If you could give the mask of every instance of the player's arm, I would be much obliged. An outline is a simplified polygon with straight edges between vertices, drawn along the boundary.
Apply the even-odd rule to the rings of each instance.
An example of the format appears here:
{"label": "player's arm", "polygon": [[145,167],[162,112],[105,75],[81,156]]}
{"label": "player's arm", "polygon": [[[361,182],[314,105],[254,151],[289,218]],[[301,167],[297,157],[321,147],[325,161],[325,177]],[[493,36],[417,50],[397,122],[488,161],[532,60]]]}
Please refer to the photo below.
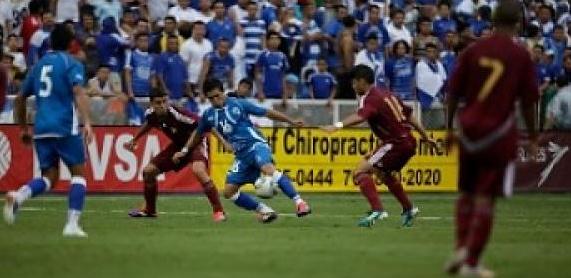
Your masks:
{"label": "player's arm", "polygon": [[421,122],[419,122],[417,118],[413,115],[412,114],[408,117],[408,121],[411,126],[420,134],[422,140],[428,143],[433,148],[437,146],[437,144],[435,140],[429,137]]}
{"label": "player's arm", "polygon": [[139,139],[151,130],[152,128],[146,121],[139,129],[134,137],[129,142],[125,143],[125,147],[129,150],[132,151],[136,150],[138,138]]}
{"label": "player's arm", "polygon": [[268,109],[266,115],[269,119],[275,120],[277,121],[289,123],[290,125],[297,126],[302,126],[304,125],[303,121],[299,120],[294,120],[282,113],[272,109]]}
{"label": "player's arm", "polygon": [[27,145],[31,144],[32,138],[29,128],[27,124],[27,98],[34,93],[34,88],[33,83],[35,79],[35,67],[32,67],[26,77],[22,86],[22,90],[15,99],[14,108],[14,116],[16,124],[20,125],[21,133],[21,139],[23,143]]}
{"label": "player's arm", "polygon": [[322,129],[328,132],[334,132],[343,128],[346,127],[354,126],[362,123],[366,121],[366,118],[363,117],[358,114],[359,113],[355,113],[350,115],[341,121],[334,123],[336,124],[321,127],[321,130]]}
{"label": "player's arm", "polygon": [[75,85],[73,88],[73,92],[75,96],[75,102],[81,116],[83,120],[84,126],[84,136],[89,144],[93,139],[93,132],[91,123],[91,119],[89,113],[89,101],[86,93],[84,88],[80,85]]}
{"label": "player's arm", "polygon": [[204,116],[198,123],[198,127],[194,130],[189,138],[186,143],[181,150],[174,154],[172,160],[177,164],[180,160],[180,159],[187,155],[189,151],[197,145],[201,140],[203,134],[208,131],[212,129],[210,125],[206,121]]}

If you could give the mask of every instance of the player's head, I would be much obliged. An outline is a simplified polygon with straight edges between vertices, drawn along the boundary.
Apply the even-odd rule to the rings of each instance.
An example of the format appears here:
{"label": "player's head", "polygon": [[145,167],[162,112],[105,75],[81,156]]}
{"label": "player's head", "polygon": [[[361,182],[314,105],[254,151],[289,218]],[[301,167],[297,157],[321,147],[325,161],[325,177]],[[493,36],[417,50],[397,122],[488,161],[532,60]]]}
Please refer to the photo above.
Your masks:
{"label": "player's head", "polygon": [[216,79],[210,79],[206,81],[205,82],[203,86],[203,91],[205,95],[206,95],[213,107],[218,108],[219,108],[223,107],[225,99],[224,91],[222,82]]}
{"label": "player's head", "polygon": [[150,95],[150,105],[151,107],[157,115],[163,115],[167,113],[168,105],[168,97],[166,93],[161,89],[157,87],[158,88],[153,88]]}
{"label": "player's head", "polygon": [[363,65],[358,65],[353,69],[352,76],[352,84],[353,88],[358,95],[363,95],[367,93],[374,82],[375,77],[374,72],[369,66]]}
{"label": "player's head", "polygon": [[74,37],[73,33],[66,26],[62,24],[57,24],[54,29],[51,33],[50,36],[51,46],[53,50],[58,51],[66,51]]}
{"label": "player's head", "polygon": [[501,0],[495,10],[493,18],[494,24],[497,28],[512,29],[515,31],[521,21],[521,8],[520,3],[516,0]]}

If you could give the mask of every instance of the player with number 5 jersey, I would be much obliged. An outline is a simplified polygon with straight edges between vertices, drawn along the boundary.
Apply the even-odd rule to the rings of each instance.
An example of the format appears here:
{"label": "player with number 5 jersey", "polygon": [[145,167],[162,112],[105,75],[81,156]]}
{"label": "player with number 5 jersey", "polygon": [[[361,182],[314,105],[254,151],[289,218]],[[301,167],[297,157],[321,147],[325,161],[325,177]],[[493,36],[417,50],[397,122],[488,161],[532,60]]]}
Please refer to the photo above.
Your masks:
{"label": "player with number 5 jersey", "polygon": [[359,163],[353,174],[354,181],[360,188],[361,192],[370,204],[371,210],[366,216],[359,221],[358,225],[362,227],[371,227],[375,222],[389,216],[384,210],[380,201],[372,174],[377,174],[390,191],[399,201],[403,209],[401,216],[402,220],[402,225],[406,227],[411,226],[418,209],[414,207],[404,191],[400,180],[395,176],[415,153],[416,145],[416,140],[411,133],[411,125],[419,132],[423,141],[433,147],[437,144],[428,137],[421,125],[412,115],[412,109],[404,104],[401,100],[389,91],[375,87],[375,74],[368,66],[358,65],[353,69],[353,87],[359,98],[358,112],[331,126],[322,127],[327,131],[332,132],[341,128],[360,124],[367,121],[372,131],[382,143]]}
{"label": "player with number 5 jersey", "polygon": [[50,35],[53,51],[48,52],[31,70],[23,85],[23,91],[16,99],[15,105],[16,119],[22,130],[22,139],[26,144],[30,144],[32,139],[29,133],[26,121],[26,98],[34,94],[36,105],[33,139],[43,177],[34,179],[18,189],[7,193],[4,209],[4,217],[6,222],[10,224],[14,222],[16,213],[25,200],[48,191],[57,181],[59,177],[59,162],[61,158],[72,174],[69,192],[68,219],[63,231],[63,236],[80,237],[88,236],[79,225],[79,218],[84,205],[86,186],[84,170],[85,156],[83,139],[80,133],[78,116],[76,108],[80,112],[84,122],[84,131],[88,141],[92,139],[92,131],[88,111],[88,101],[83,87],[85,82],[83,66],[66,52],[73,38],[71,31],[63,25],[57,25]]}

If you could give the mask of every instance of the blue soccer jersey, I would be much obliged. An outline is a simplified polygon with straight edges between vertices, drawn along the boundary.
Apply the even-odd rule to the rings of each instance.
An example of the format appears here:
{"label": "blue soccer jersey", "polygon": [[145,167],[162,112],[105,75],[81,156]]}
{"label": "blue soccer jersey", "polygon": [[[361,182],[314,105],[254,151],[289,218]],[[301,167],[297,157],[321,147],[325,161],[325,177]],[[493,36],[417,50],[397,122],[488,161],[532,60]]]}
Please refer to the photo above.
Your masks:
{"label": "blue soccer jersey", "polygon": [[73,85],[83,86],[85,82],[84,71],[83,65],[66,53],[57,51],[59,52],[48,52],[32,69],[25,79],[23,86],[23,94],[26,96],[36,95],[36,110],[34,130],[34,138],[59,137],[63,137],[75,135],[79,135],[79,127],[76,109],[74,103]]}
{"label": "blue soccer jersey", "polygon": [[322,99],[329,98],[331,94],[331,90],[338,84],[335,78],[331,73],[327,72],[319,72],[312,74],[309,78],[309,83],[312,87],[314,98],[318,99]]}
{"label": "blue soccer jersey", "polygon": [[226,84],[229,80],[230,73],[234,71],[235,66],[235,62],[233,57],[229,54],[223,57],[216,51],[210,53],[205,57],[210,63],[210,67],[208,73],[208,78],[217,79]]}
{"label": "blue soccer jersey", "polygon": [[288,62],[286,57],[284,53],[277,51],[263,51],[258,58],[257,65],[262,72],[263,78],[263,91],[266,97],[271,98],[281,98],[283,91],[283,83],[282,81],[285,73],[289,68]]}
{"label": "blue soccer jersey", "polygon": [[402,57],[404,58],[393,59],[389,59],[385,65],[385,70],[386,80],[389,82],[390,90],[402,99],[405,100],[409,100],[414,99],[414,92],[413,94],[414,87],[415,67],[415,63],[413,58],[409,57]]}
{"label": "blue soccer jersey", "polygon": [[249,117],[250,115],[259,116],[263,116],[267,114],[267,109],[262,107],[257,106],[244,99],[227,98],[223,108],[216,108],[212,107],[206,110],[203,115],[198,127],[199,134],[202,134],[214,128],[232,145],[237,155],[238,156],[249,151],[252,146],[256,143],[266,143],[266,141],[258,130],[254,126]]}
{"label": "blue soccer jersey", "polygon": [[157,58],[155,62],[155,70],[157,75],[163,78],[166,86],[169,91],[169,98],[177,100],[181,98],[185,95],[186,82],[188,79],[188,74],[187,67],[178,52],[174,53],[170,52],[162,52]]}
{"label": "blue soccer jersey", "polygon": [[206,27],[207,27],[207,37],[213,44],[217,43],[219,39],[224,38],[229,41],[231,46],[233,46],[235,41],[236,35],[236,28],[233,21],[229,19],[224,19],[223,21],[219,21],[214,19],[208,23]]}
{"label": "blue soccer jersey", "polygon": [[129,51],[127,56],[125,68],[130,69],[132,73],[132,89],[135,96],[142,97],[146,96],[150,93],[151,87],[151,75],[154,74],[154,70],[153,66],[154,60],[154,55],[147,52],[143,52],[137,49],[130,52]]}

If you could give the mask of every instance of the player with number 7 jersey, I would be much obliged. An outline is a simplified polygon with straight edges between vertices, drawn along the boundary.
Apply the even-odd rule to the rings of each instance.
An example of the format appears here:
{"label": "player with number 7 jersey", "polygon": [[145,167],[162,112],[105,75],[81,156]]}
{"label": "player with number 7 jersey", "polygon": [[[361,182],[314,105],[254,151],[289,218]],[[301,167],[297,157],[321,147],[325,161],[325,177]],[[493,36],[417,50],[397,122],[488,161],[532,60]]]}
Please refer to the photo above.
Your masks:
{"label": "player with number 7 jersey", "polygon": [[371,210],[366,216],[359,221],[358,225],[364,227],[370,227],[377,221],[389,216],[382,207],[372,175],[377,174],[393,195],[397,198],[403,209],[401,216],[403,226],[407,227],[412,225],[413,220],[418,211],[412,204],[404,190],[400,180],[395,176],[404,166],[415,153],[416,147],[416,141],[411,132],[411,125],[419,132],[423,140],[432,147],[436,145],[435,141],[429,138],[419,122],[412,115],[412,109],[404,104],[400,99],[390,92],[374,86],[375,78],[374,71],[367,66],[359,65],[353,69],[353,88],[359,96],[358,112],[331,126],[324,127],[325,130],[331,132],[344,127],[356,125],[366,121],[375,135],[380,139],[381,144],[360,162],[353,175],[354,182],[360,187],[361,192],[370,204]]}

